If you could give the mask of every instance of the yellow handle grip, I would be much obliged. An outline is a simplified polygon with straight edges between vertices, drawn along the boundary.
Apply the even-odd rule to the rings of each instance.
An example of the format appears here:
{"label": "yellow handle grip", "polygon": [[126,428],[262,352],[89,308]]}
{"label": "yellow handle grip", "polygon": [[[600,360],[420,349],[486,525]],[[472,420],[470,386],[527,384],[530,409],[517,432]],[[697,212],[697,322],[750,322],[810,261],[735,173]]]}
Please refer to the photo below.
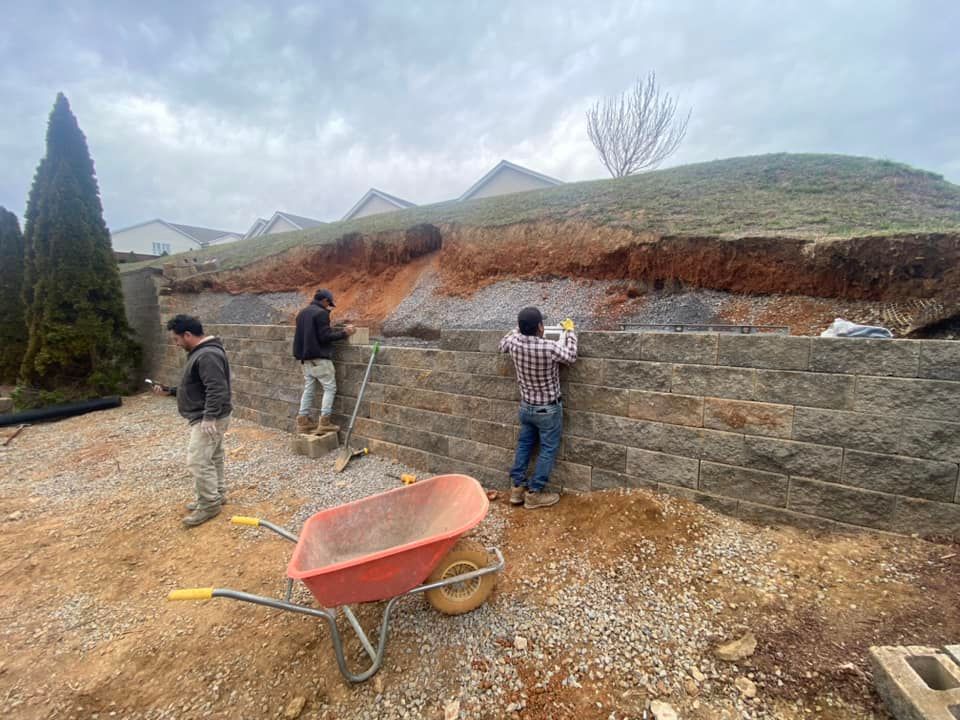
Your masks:
{"label": "yellow handle grip", "polygon": [[244,516],[231,516],[231,523],[240,525],[244,525],[256,527],[260,525],[260,519],[252,517]]}
{"label": "yellow handle grip", "polygon": [[213,588],[189,588],[171,591],[168,596],[168,601],[201,600],[210,600],[213,596]]}

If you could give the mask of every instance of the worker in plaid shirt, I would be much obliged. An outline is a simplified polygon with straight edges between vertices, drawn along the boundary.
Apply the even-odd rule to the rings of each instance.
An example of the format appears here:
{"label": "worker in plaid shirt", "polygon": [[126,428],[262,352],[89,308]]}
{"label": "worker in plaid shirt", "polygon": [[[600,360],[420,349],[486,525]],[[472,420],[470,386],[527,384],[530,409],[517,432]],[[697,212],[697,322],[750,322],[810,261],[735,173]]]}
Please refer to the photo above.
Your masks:
{"label": "worker in plaid shirt", "polygon": [[[530,509],[552,506],[560,500],[559,494],[543,491],[554,464],[562,433],[563,414],[559,378],[559,364],[573,365],[577,356],[577,341],[573,321],[568,319],[561,323],[562,331],[559,341],[545,340],[542,313],[535,307],[526,307],[518,313],[518,328],[500,340],[499,351],[510,354],[514,362],[521,398],[519,413],[520,430],[514,463],[510,473],[512,484],[510,503]],[[541,446],[533,474],[528,484],[526,473],[530,458],[537,440]]]}

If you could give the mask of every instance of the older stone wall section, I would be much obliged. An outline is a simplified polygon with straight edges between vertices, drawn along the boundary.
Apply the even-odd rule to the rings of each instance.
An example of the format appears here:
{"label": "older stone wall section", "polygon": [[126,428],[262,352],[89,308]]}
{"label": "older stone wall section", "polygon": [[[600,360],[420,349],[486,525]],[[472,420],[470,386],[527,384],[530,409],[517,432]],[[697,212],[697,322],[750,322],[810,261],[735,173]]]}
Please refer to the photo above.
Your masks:
{"label": "older stone wall section", "polygon": [[[945,341],[864,340],[712,334],[590,333],[580,335],[580,361],[562,374],[566,428],[554,480],[576,491],[625,486],[651,488],[690,499],[745,519],[823,527],[851,527],[960,537],[960,343]],[[505,486],[516,436],[517,392],[511,361],[495,352],[500,332],[456,331],[444,333],[440,349],[381,347],[358,417],[353,442],[428,473],[465,472],[490,485]],[[291,327],[222,325],[207,329],[223,337],[233,365],[236,415],[269,426],[291,431],[303,380],[290,352]],[[343,424],[352,409],[371,348],[344,345],[337,352],[338,399],[335,408]],[[175,382],[182,353],[168,345],[162,370],[164,381]]]}

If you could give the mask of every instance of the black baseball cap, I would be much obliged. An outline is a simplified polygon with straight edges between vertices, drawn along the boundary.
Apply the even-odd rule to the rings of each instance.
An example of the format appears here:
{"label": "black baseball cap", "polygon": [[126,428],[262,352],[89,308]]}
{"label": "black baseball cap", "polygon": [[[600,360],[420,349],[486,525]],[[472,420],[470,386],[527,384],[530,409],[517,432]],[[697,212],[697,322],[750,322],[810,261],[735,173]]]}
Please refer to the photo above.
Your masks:
{"label": "black baseball cap", "polygon": [[523,335],[536,335],[539,326],[543,321],[542,315],[539,309],[531,306],[522,309],[518,314],[518,328]]}
{"label": "black baseball cap", "polygon": [[316,292],[314,296],[314,300],[318,302],[323,299],[327,299],[331,307],[335,307],[333,295],[329,290],[325,289],[321,289]]}

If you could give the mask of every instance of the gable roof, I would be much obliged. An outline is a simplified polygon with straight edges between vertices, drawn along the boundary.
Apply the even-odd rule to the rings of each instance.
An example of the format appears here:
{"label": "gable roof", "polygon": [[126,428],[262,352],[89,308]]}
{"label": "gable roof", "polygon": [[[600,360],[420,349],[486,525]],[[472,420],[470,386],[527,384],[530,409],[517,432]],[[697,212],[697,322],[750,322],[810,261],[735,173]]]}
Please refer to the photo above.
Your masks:
{"label": "gable roof", "polygon": [[234,236],[239,237],[239,234],[229,231],[172,223],[158,218],[157,218],[119,229],[111,232],[111,235],[149,225],[154,223],[158,223],[182,235],[203,247],[214,242],[218,239],[228,236]]}
{"label": "gable roof", "polygon": [[280,211],[276,211],[269,221],[257,235],[267,234],[271,227],[276,223],[278,219],[283,219],[297,228],[302,230],[327,224],[321,221]]}
{"label": "gable roof", "polygon": [[267,219],[261,218],[257,218],[245,234],[244,233],[243,239],[247,239],[259,236],[268,223]]}
{"label": "gable roof", "polygon": [[342,220],[347,220],[353,217],[366,202],[373,197],[378,197],[388,203],[393,205],[399,209],[404,209],[417,206],[416,204],[402,199],[375,188],[370,188],[352,208],[343,216]]}
{"label": "gable roof", "polygon": [[502,170],[508,168],[544,182],[550,185],[557,185],[564,184],[560,180],[544,175],[502,159],[498,164],[483,176],[466,191],[460,196],[459,200],[462,201],[468,199],[498,173]]}

